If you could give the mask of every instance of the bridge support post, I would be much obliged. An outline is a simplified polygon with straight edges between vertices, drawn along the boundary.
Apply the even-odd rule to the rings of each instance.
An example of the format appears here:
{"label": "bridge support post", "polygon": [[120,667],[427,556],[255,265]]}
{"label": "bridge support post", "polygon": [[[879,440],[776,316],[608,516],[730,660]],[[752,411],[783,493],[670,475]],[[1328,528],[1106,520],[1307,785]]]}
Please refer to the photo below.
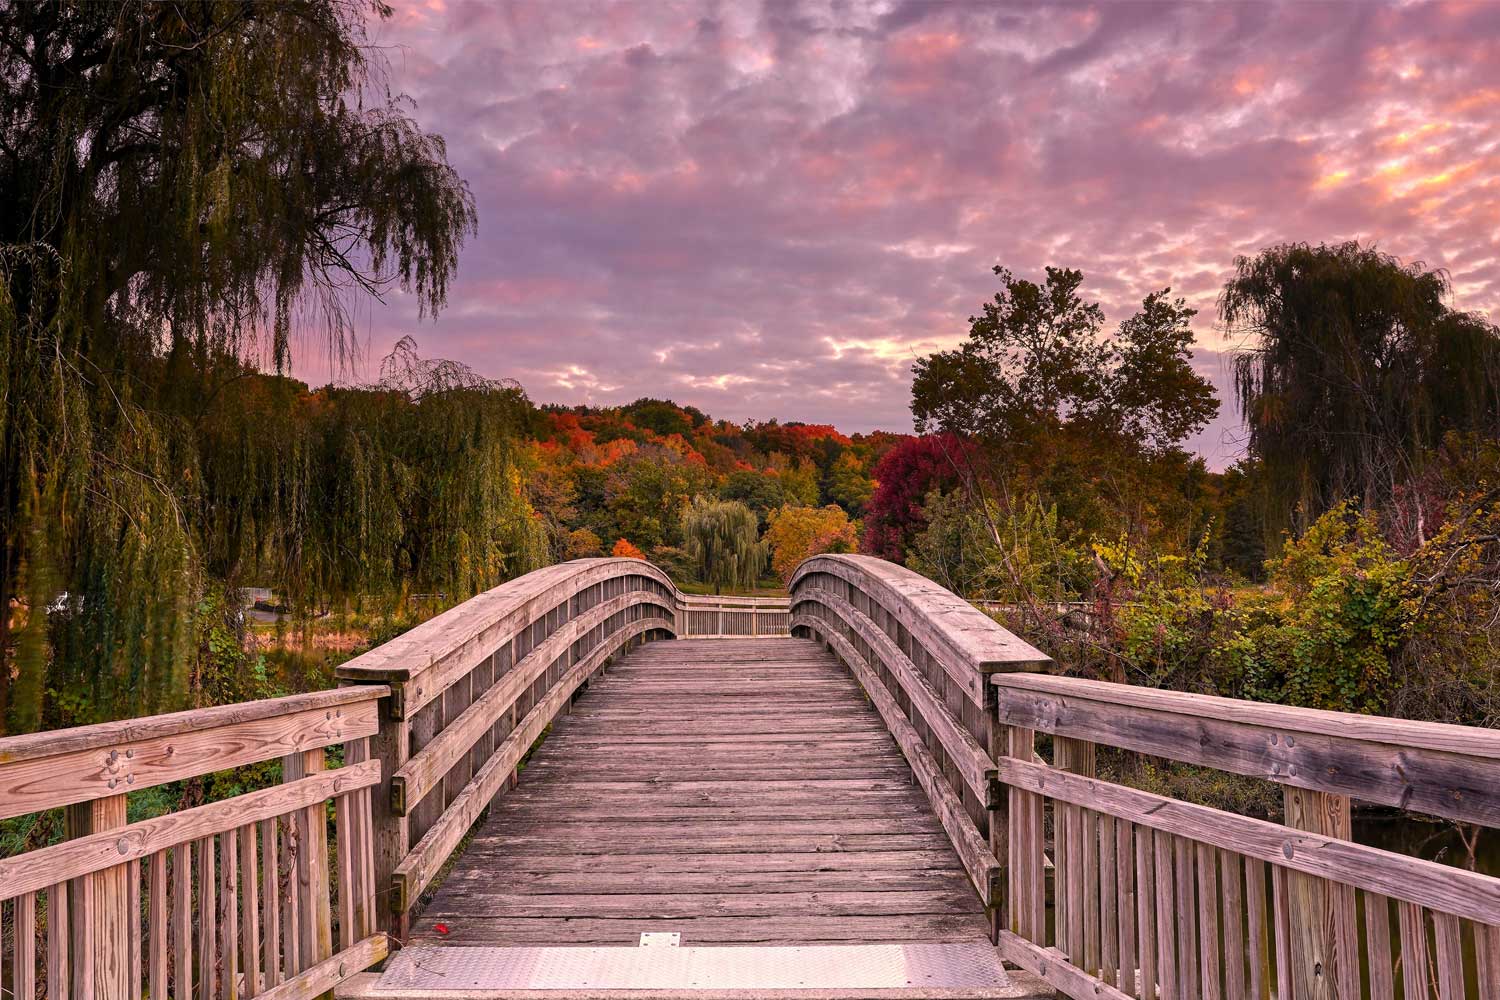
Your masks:
{"label": "bridge support post", "polygon": [[396,896],[393,873],[411,849],[409,818],[394,811],[392,807],[392,777],[407,761],[410,754],[411,736],[409,719],[395,716],[394,698],[382,700],[379,732],[371,741],[370,754],[381,763],[381,783],[374,790],[372,806],[377,923],[378,928],[404,943],[409,932],[408,903]]}
{"label": "bridge support post", "polygon": [[[69,887],[71,979],[76,995],[111,1000],[122,1000],[130,995],[131,972],[130,947],[136,939],[131,927],[138,927],[139,914],[131,912],[130,874],[139,872],[136,864],[123,864],[74,879]],[[70,806],[65,811],[65,830],[68,840],[126,825],[126,797],[121,793]]]}
{"label": "bridge support post", "polygon": [[[1359,967],[1354,890],[1302,873],[1288,872],[1288,886],[1292,981],[1298,996],[1313,1000],[1338,1000],[1359,995]],[[1346,840],[1351,838],[1350,800],[1347,796],[1284,785],[1284,823],[1288,827]],[[1352,976],[1345,971],[1352,965]]]}

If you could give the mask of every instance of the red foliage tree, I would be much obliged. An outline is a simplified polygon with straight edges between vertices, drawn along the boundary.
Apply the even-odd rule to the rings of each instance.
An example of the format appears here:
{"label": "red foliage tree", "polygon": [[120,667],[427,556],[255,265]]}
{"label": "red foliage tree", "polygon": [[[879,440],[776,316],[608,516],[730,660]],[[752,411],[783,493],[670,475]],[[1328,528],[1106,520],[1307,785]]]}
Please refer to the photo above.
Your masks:
{"label": "red foliage tree", "polygon": [[871,472],[877,486],[866,508],[862,544],[864,552],[901,563],[914,538],[927,526],[923,507],[929,491],[951,489],[962,481],[962,471],[968,468],[969,445],[957,435],[945,433],[909,438],[902,441],[885,454]]}

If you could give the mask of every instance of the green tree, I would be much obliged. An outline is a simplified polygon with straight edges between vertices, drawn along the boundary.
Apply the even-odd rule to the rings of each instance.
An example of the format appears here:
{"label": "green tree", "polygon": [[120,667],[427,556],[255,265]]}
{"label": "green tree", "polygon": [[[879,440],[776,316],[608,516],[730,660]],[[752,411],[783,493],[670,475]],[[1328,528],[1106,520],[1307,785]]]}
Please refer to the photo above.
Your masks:
{"label": "green tree", "polygon": [[1500,434],[1500,331],[1474,315],[1455,312],[1445,304],[1450,288],[1445,275],[1352,242],[1336,245],[1284,244],[1236,261],[1236,274],[1225,286],[1218,305],[1222,320],[1250,343],[1235,361],[1236,393],[1249,430],[1248,453],[1262,464],[1273,530],[1307,527],[1323,512],[1346,498],[1358,498],[1370,509],[1382,505],[1415,476],[1448,431]]}
{"label": "green tree", "polygon": [[699,496],[684,512],[682,518],[683,546],[694,565],[697,578],[702,582],[712,584],[718,594],[724,586],[753,588],[765,564],[765,550],[759,539],[758,523],[754,514],[743,504],[733,501],[710,501]]}
{"label": "green tree", "polygon": [[19,613],[0,615],[0,716],[22,731],[39,725],[49,656],[48,612],[61,599],[89,640],[69,643],[116,705],[136,711],[180,704],[193,649],[187,623],[202,572],[202,549],[183,490],[197,488],[193,433],[203,395],[181,394],[169,377],[191,370],[239,378],[220,358],[288,360],[294,316],[310,316],[337,355],[347,343],[354,299],[398,286],[413,292],[426,313],[442,306],[462,242],[476,225],[472,198],[446,161],[442,141],[415,126],[401,97],[379,87],[381,66],[366,32],[389,8],[346,0],[288,0],[282,3],[76,4],[0,2],[0,406],[0,601]]}
{"label": "green tree", "polygon": [[971,322],[969,337],[957,350],[933,354],[914,365],[913,410],[919,430],[954,432],[994,443],[1044,445],[1066,428],[1138,449],[1160,451],[1173,448],[1212,418],[1219,408],[1210,384],[1191,370],[1189,321],[1195,313],[1166,289],[1146,296],[1141,311],[1123,323],[1114,341],[1103,337],[1104,310],[1079,296],[1083,276],[1080,271],[1048,267],[1043,285],[1017,278],[997,265],[1002,288]]}

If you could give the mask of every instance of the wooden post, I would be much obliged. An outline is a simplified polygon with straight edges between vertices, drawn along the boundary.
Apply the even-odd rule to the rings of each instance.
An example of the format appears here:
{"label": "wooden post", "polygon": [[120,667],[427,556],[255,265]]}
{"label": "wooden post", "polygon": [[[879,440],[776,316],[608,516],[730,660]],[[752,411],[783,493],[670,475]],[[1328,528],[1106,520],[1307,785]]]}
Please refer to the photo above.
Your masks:
{"label": "wooden post", "polygon": [[[122,1000],[131,995],[129,949],[132,938],[130,926],[139,916],[130,912],[129,865],[122,864],[74,880],[70,886],[71,966],[72,983],[79,996],[97,997],[101,1000]],[[70,839],[126,825],[126,796],[118,794],[66,807],[65,834]]]}
{"label": "wooden post", "polygon": [[[1340,942],[1348,949],[1355,923],[1353,892],[1343,893],[1325,880],[1295,872],[1288,872],[1290,953],[1293,985],[1298,996],[1313,1000],[1337,1000],[1356,995],[1359,989],[1359,963],[1357,954],[1341,955]],[[1284,824],[1291,828],[1348,840],[1351,833],[1350,802],[1347,796],[1284,786]],[[1344,974],[1343,967],[1347,965],[1353,976]]]}
{"label": "wooden post", "polygon": [[[1041,797],[1011,786],[1006,792],[1007,807],[1005,816],[991,815],[991,842],[1006,878],[1004,924],[1011,932],[1036,944],[1045,945],[1045,852]],[[997,733],[997,749],[1005,755],[1030,762],[1035,752],[1035,735],[1033,730],[1002,725]]]}
{"label": "wooden post", "polygon": [[[1059,845],[1066,841],[1066,848],[1057,847],[1054,852],[1054,870],[1061,877],[1055,878],[1058,890],[1055,902],[1058,947],[1079,967],[1083,967],[1085,930],[1083,859],[1083,812],[1076,806],[1054,802],[1054,830],[1065,832],[1065,837],[1056,838]],[[1056,769],[1094,778],[1096,770],[1096,747],[1090,741],[1054,736],[1054,761]]]}
{"label": "wooden post", "polygon": [[[332,916],[326,814],[326,805],[320,802],[306,808],[296,819],[298,839],[297,863],[294,875],[296,886],[294,890],[300,897],[299,947],[302,969],[310,968],[332,956]],[[283,758],[283,780],[288,782],[323,771],[326,765],[326,749],[321,747]]]}
{"label": "wooden post", "polygon": [[395,699],[382,699],[379,731],[370,744],[370,755],[381,762],[381,783],[374,790],[371,815],[374,862],[374,884],[378,929],[404,943],[409,931],[408,908],[396,897],[393,873],[411,849],[409,816],[397,814],[392,808],[392,777],[409,759],[411,748],[410,719],[397,716]]}

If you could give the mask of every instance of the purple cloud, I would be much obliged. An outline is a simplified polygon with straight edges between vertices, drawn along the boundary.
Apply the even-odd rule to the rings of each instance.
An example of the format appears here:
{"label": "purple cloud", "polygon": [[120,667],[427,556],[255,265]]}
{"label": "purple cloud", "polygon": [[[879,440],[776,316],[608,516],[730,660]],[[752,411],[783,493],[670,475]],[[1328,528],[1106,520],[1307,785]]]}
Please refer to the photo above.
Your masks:
{"label": "purple cloud", "polygon": [[[521,381],[538,401],[622,402],[646,394],[672,397],[720,416],[832,421],[844,430],[907,429],[911,360],[963,337],[967,318],[993,289],[992,263],[1026,274],[1052,263],[1081,268],[1115,323],[1149,291],[1170,284],[1198,307],[1199,367],[1226,391],[1228,342],[1213,321],[1213,302],[1236,257],[1280,240],[1376,239],[1384,250],[1451,270],[1460,308],[1491,312],[1500,306],[1500,10],[1491,4],[1155,4],[1045,5],[906,3],[483,3],[431,0],[402,8],[376,35],[392,49],[391,86],[413,96],[422,125],[441,134],[479,201],[481,233],[464,255],[449,309],[433,324],[418,324],[414,304],[397,295],[369,312],[366,369],[402,334],[414,333],[423,350]],[[1192,443],[1218,467],[1238,454],[1237,420],[1227,397],[1224,417]]]}

